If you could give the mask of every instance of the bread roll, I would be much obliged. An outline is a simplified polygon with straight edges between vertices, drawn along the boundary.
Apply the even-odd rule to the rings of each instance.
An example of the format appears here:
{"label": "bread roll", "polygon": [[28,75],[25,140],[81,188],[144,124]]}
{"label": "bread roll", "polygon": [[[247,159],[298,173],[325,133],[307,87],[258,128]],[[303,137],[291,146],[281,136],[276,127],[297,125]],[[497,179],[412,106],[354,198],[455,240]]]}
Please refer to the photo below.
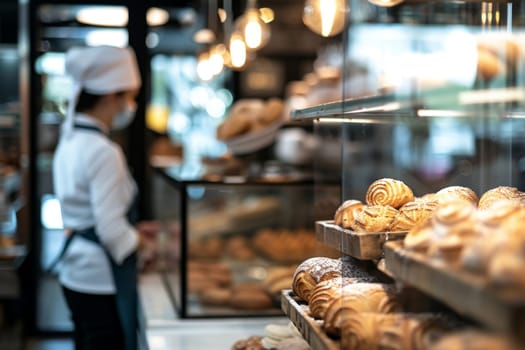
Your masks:
{"label": "bread roll", "polygon": [[508,290],[510,289],[523,291],[525,288],[525,257],[519,252],[517,252],[515,247],[509,247],[505,250],[493,255],[488,265],[488,274],[489,284],[494,287]]}
{"label": "bread roll", "polygon": [[401,181],[389,178],[384,178],[374,181],[368,188],[366,195],[366,201],[369,206],[377,205],[390,206],[397,209],[406,203],[414,200],[414,196],[412,191],[406,184]]}
{"label": "bread roll", "polygon": [[284,109],[284,105],[283,101],[279,98],[271,98],[266,101],[263,107],[258,119],[263,125],[267,125],[277,121],[282,118],[283,111]]}
{"label": "bread roll", "polygon": [[417,224],[425,220],[431,216],[437,207],[437,202],[431,201],[413,201],[407,203],[400,208],[398,215],[394,219],[389,230],[393,232],[400,231],[408,231]]}
{"label": "bread roll", "polygon": [[272,299],[269,294],[264,291],[261,286],[254,284],[248,284],[242,287],[232,289],[230,300],[229,302],[230,306],[236,309],[251,310],[259,310],[268,309],[273,307],[273,303]]}
{"label": "bread roll", "polygon": [[385,314],[363,313],[361,314],[349,314],[343,319],[342,324],[341,348],[347,350],[375,349],[404,350],[426,350],[442,336],[447,328],[444,321],[433,315],[429,314]]}
{"label": "bread roll", "polygon": [[460,200],[456,199],[442,203],[435,209],[432,218],[432,222],[435,235],[439,238],[454,234],[463,237],[469,236],[475,234],[477,222],[475,206],[469,201]]}
{"label": "bread roll", "polygon": [[398,210],[388,205],[365,205],[356,213],[355,222],[352,228],[357,231],[364,232],[384,232],[389,230],[393,221],[398,214]]}
{"label": "bread roll", "polygon": [[502,200],[514,200],[520,203],[520,196],[521,192],[517,188],[508,186],[500,186],[489,190],[484,193],[479,200],[478,208],[485,209],[489,208],[496,203]]}
{"label": "bread roll", "polygon": [[355,221],[355,216],[358,211],[362,208],[364,204],[360,200],[349,199],[342,203],[338,208],[335,213],[334,218],[334,222],[335,224],[344,228],[351,228]]}
{"label": "bread roll", "polygon": [[477,206],[478,201],[478,197],[476,193],[471,189],[467,187],[461,186],[450,186],[442,189],[438,191],[435,195],[434,199],[440,204],[445,203],[451,201],[459,200],[463,200]]}
{"label": "bread roll", "polygon": [[431,219],[428,219],[424,221],[419,223],[412,228],[407,234],[404,239],[403,244],[405,249],[425,253],[430,245],[434,234],[434,232]]}
{"label": "bread roll", "polygon": [[293,277],[296,267],[294,266],[286,267],[274,267],[268,268],[267,273],[262,283],[265,290],[271,295],[276,295],[280,294],[283,289],[290,289],[292,286]]}
{"label": "bread roll", "polygon": [[524,207],[519,200],[502,199],[494,203],[486,209],[480,207],[480,209],[477,214],[479,221],[481,225],[480,229],[483,230],[479,233],[483,235],[488,235],[493,234],[495,230],[505,222],[507,221],[520,210]]}
{"label": "bread roll", "polygon": [[259,336],[251,336],[247,338],[239,340],[234,343],[231,349],[232,350],[265,350],[261,343],[263,337]]}
{"label": "bread roll", "polygon": [[335,278],[321,282],[315,286],[311,293],[309,302],[308,304],[311,316],[317,319],[323,319],[327,308],[331,301],[341,296],[345,286],[357,283],[368,283],[379,282],[378,280],[372,277],[368,278],[356,278],[344,277],[342,278]]}
{"label": "bread roll", "polygon": [[395,293],[395,289],[393,285],[380,284],[374,283],[358,283],[345,286],[340,296],[332,300],[328,305],[324,317],[323,329],[331,336],[339,336],[341,328],[342,320],[350,314],[366,312],[385,313],[392,312],[398,310],[399,306],[396,300]]}

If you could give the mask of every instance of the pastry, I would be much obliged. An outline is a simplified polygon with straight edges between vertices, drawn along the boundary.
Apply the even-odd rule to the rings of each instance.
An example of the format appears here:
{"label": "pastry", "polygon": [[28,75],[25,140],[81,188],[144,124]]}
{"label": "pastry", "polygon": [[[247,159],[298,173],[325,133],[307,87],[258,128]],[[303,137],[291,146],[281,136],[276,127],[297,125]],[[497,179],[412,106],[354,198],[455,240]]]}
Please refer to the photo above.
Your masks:
{"label": "pastry", "polygon": [[340,334],[342,320],[349,314],[361,313],[365,312],[384,313],[393,312],[399,309],[399,305],[396,301],[394,285],[390,285],[374,283],[357,283],[345,286],[340,296],[334,299],[329,303],[324,316],[323,328],[327,334],[338,337]]}
{"label": "pastry", "polygon": [[476,193],[471,189],[467,187],[461,186],[450,186],[444,188],[440,190],[435,194],[434,199],[440,204],[456,200],[463,200],[477,206],[478,202],[478,197]]}
{"label": "pastry", "polygon": [[525,258],[521,253],[516,251],[517,247],[507,247],[505,251],[500,251],[492,256],[488,265],[487,275],[488,275],[489,284],[497,288],[508,289],[521,290],[521,291],[525,289]]}
{"label": "pastry", "polygon": [[390,231],[394,232],[401,231],[408,231],[417,224],[425,220],[431,216],[433,212],[437,207],[437,202],[433,201],[419,200],[421,201],[415,201],[409,202],[404,205],[399,209],[399,213],[394,219],[390,227]]}
{"label": "pastry", "polygon": [[430,245],[434,232],[432,226],[432,221],[428,219],[415,225],[412,229],[411,228],[405,237],[403,243],[405,249],[425,253]]}
{"label": "pastry", "polygon": [[442,203],[435,209],[431,219],[435,235],[439,238],[454,234],[463,237],[469,236],[475,234],[478,221],[476,217],[476,207],[471,202],[455,199]]}
{"label": "pastry", "polygon": [[443,320],[431,314],[385,314],[364,313],[360,314],[349,314],[344,317],[341,324],[341,348],[347,350],[369,349],[410,350],[426,350],[440,338],[448,328]]}
{"label": "pastry", "polygon": [[298,266],[293,276],[292,285],[292,289],[296,295],[307,302],[309,301],[312,290],[319,282],[342,276],[342,264],[341,260],[322,257],[314,257],[306,260]]}
{"label": "pastry", "polygon": [[464,330],[446,334],[427,349],[432,350],[482,350],[486,349],[495,350],[516,350],[521,349],[515,344],[514,344],[506,337],[485,331],[472,329]]}
{"label": "pastry", "polygon": [[283,289],[289,289],[292,287],[293,275],[295,271],[296,267],[294,265],[289,267],[274,267],[268,268],[266,276],[262,282],[263,288],[271,295],[276,295],[280,294]]}
{"label": "pastry", "polygon": [[362,232],[384,232],[389,230],[393,221],[398,214],[398,210],[388,205],[365,205],[356,213],[354,225],[352,227],[355,231]]}
{"label": "pastry", "polygon": [[414,196],[412,191],[406,184],[401,181],[389,178],[384,178],[374,181],[368,188],[366,195],[366,203],[371,206],[378,205],[390,206],[397,209],[406,203],[414,200]]}
{"label": "pastry", "polygon": [[355,216],[358,210],[362,208],[364,204],[360,200],[349,199],[342,203],[338,208],[335,213],[334,218],[334,224],[335,224],[344,228],[351,228],[355,221]]}
{"label": "pastry", "polygon": [[519,200],[505,199],[492,203],[488,208],[479,208],[478,215],[477,214],[480,224],[480,234],[484,236],[488,236],[494,233],[495,230],[519,211],[522,210],[523,206]]}
{"label": "pastry", "polygon": [[315,286],[310,296],[310,299],[308,304],[310,313],[311,316],[317,319],[323,319],[327,308],[331,301],[341,296],[344,286],[356,283],[365,283],[380,282],[372,278],[361,278],[341,277],[339,278],[335,278],[321,282]]}
{"label": "pastry", "polygon": [[521,192],[517,188],[508,186],[500,186],[487,191],[483,194],[479,200],[478,207],[481,209],[485,209],[489,208],[496,203],[502,200],[514,200],[520,203],[520,196]]}

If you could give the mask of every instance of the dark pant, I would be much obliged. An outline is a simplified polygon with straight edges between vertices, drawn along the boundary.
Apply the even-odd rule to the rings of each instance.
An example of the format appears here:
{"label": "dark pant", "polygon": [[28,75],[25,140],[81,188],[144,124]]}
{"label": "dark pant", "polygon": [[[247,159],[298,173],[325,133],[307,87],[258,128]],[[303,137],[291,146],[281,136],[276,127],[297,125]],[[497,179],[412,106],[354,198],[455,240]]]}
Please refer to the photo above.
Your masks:
{"label": "dark pant", "polygon": [[65,298],[72,315],[72,319],[74,324],[74,340],[76,350],[116,350],[123,349],[123,338],[121,326],[118,315],[117,310],[115,295],[102,295],[79,293],[66,288],[62,287]]}

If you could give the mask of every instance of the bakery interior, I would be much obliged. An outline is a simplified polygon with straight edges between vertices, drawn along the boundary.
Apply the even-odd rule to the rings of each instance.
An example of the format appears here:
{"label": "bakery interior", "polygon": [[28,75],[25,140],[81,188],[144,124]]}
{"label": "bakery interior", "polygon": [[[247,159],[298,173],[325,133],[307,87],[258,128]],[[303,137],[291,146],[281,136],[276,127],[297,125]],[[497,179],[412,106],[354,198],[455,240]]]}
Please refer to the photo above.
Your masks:
{"label": "bakery interior", "polygon": [[64,72],[65,51],[74,46],[114,45],[134,47],[145,84],[138,95],[137,116],[129,129],[111,135],[123,148],[141,194],[140,217],[161,224],[155,243],[140,254],[140,349],[179,349],[330,349],[525,349],[525,299],[525,7],[520,1],[435,0],[154,0],[150,1],[4,0],[0,3],[0,322],[0,349],[73,350],[72,325],[56,276],[46,270],[65,240],[59,204],[53,193],[51,164],[72,83]]}

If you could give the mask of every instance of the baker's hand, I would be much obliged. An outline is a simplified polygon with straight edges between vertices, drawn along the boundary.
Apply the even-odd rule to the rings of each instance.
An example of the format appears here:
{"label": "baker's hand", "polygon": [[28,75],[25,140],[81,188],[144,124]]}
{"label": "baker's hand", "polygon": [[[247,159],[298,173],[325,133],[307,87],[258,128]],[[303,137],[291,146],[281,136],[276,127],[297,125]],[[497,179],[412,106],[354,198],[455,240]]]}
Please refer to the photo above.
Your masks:
{"label": "baker's hand", "polygon": [[157,258],[158,253],[157,240],[157,236],[160,230],[161,225],[155,221],[143,221],[136,224],[135,227],[138,232],[138,249],[140,264],[140,270],[144,271],[154,266]]}

